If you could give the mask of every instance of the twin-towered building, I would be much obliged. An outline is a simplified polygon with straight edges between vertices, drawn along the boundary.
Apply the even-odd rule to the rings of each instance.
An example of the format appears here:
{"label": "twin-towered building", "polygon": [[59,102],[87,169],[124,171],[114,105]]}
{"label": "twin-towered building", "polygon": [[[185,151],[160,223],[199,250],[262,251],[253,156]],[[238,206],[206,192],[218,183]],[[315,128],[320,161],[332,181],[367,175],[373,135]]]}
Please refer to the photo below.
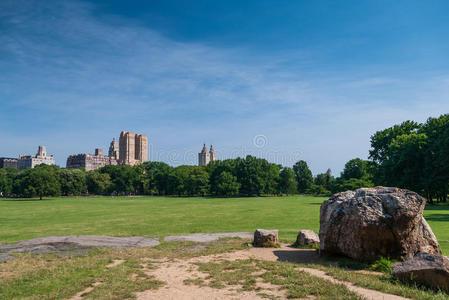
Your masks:
{"label": "twin-towered building", "polygon": [[[118,160],[121,165],[134,165],[142,163],[148,161],[148,137],[144,135],[140,134],[135,134],[130,132],[122,131],[120,135],[119,141]],[[110,148],[110,152],[116,152],[115,149]]]}
{"label": "twin-towered building", "polygon": [[119,138],[119,144],[114,137],[110,145],[107,157],[104,155],[102,149],[95,149],[95,154],[81,154],[68,156],[66,168],[83,168],[88,171],[97,169],[107,165],[136,165],[148,161],[148,137],[141,134],[135,134],[131,132],[122,131]]}
{"label": "twin-towered building", "polygon": [[206,166],[210,161],[214,161],[218,159],[217,158],[213,147],[211,144],[209,152],[207,149],[206,144],[204,144],[203,147],[202,151],[198,154],[198,165],[201,166]]}

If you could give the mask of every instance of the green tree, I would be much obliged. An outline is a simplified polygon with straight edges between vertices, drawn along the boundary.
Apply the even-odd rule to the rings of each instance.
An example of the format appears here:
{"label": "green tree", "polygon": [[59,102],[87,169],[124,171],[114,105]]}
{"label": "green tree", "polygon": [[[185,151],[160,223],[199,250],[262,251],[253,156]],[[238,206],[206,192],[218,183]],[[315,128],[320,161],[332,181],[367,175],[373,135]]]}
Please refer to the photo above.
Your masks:
{"label": "green tree", "polygon": [[406,135],[406,134],[398,136],[393,140],[390,146],[390,156],[388,160],[383,163],[383,179],[390,185],[405,188],[419,192],[423,189],[423,174],[425,159],[425,153],[424,149],[427,143],[427,137],[425,134],[414,133]]}
{"label": "green tree", "polygon": [[80,169],[59,169],[59,177],[61,188],[61,193],[66,196],[73,195],[78,196],[82,194],[87,191],[86,180],[86,175],[84,171]]}
{"label": "green tree", "polygon": [[218,195],[229,196],[233,196],[238,194],[239,192],[240,185],[237,181],[237,178],[230,173],[231,172],[223,171],[219,176],[218,180],[217,193]]}
{"label": "green tree", "polygon": [[13,168],[4,168],[0,169],[0,194],[4,195],[5,196],[10,195],[13,191],[13,186],[15,178],[16,177],[18,172],[17,169]]}
{"label": "green tree", "polygon": [[147,162],[139,166],[143,169],[143,176],[144,184],[143,182],[144,190],[145,194],[152,194],[163,195],[168,194],[169,187],[168,186],[168,177],[172,169],[173,168],[165,163],[161,162]]}
{"label": "green tree", "polygon": [[335,181],[335,182],[332,188],[332,192],[336,193],[337,192],[341,192],[351,190],[355,190],[361,188],[372,187],[375,185],[370,180],[364,179],[352,178],[344,180],[345,179],[339,178]]}
{"label": "green tree", "polygon": [[186,181],[186,192],[190,195],[197,195],[204,196],[210,193],[209,177],[209,173],[206,171],[205,167],[196,166],[191,168]]}
{"label": "green tree", "polygon": [[321,196],[330,194],[330,191],[327,189],[322,185],[313,184],[309,190],[309,193],[316,196]]}
{"label": "green tree", "polygon": [[110,185],[109,192],[128,195],[137,193],[142,190],[140,178],[136,168],[128,165],[115,166],[113,165],[109,165],[99,169],[100,173],[109,174],[110,178],[112,184]]}
{"label": "green tree", "polygon": [[14,187],[16,193],[25,197],[34,197],[38,196],[41,200],[45,196],[57,196],[61,195],[61,188],[58,177],[57,172],[57,167],[44,165],[40,165],[32,169],[28,169],[20,172],[15,182]]}
{"label": "green tree", "polygon": [[372,165],[373,163],[369,161],[360,159],[361,158],[357,158],[350,160],[346,163],[343,171],[341,175],[342,179],[346,180],[349,179],[353,178],[360,179],[364,178],[365,179],[371,179],[372,177],[372,173],[371,173],[373,168]]}
{"label": "green tree", "polygon": [[87,188],[90,194],[103,195],[107,193],[110,189],[112,184],[110,178],[109,174],[105,173],[101,173],[96,170],[95,171],[91,171],[87,172],[86,180]]}
{"label": "green tree", "polygon": [[420,132],[427,136],[427,141],[424,150],[424,169],[420,171],[422,184],[424,190],[424,194],[432,203],[434,198],[440,201],[446,202],[449,189],[449,113],[436,118],[429,118]]}
{"label": "green tree", "polygon": [[169,194],[181,196],[183,195],[187,195],[187,182],[189,177],[190,171],[191,166],[181,165],[171,170],[168,176],[168,184]]}
{"label": "green tree", "polygon": [[311,187],[313,183],[313,178],[312,173],[307,164],[307,162],[300,160],[293,166],[293,170],[298,184],[298,191],[301,193],[306,193]]}
{"label": "green tree", "polygon": [[[334,180],[334,178],[330,175],[327,173],[321,173],[316,176],[314,180],[314,185],[322,186],[325,190],[330,191],[332,187]],[[317,190],[316,186],[315,189],[316,190]],[[324,192],[323,194],[325,194]]]}
{"label": "green tree", "polygon": [[280,193],[287,194],[293,194],[297,193],[297,186],[298,184],[296,180],[294,171],[290,168],[286,167],[283,167],[280,172],[280,176],[279,187]]}
{"label": "green tree", "polygon": [[386,129],[385,130],[377,131],[371,138],[371,149],[369,152],[369,156],[374,162],[381,163],[390,158],[390,147],[393,140],[398,136],[406,134],[416,133],[422,128],[422,124],[412,121],[406,121],[402,123]]}

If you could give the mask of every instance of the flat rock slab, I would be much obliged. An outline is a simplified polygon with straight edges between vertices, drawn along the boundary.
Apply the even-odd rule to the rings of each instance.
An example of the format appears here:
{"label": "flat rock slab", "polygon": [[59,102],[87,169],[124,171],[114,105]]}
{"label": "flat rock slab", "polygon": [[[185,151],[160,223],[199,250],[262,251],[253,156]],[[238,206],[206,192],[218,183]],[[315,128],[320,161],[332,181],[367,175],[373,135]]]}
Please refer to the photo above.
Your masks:
{"label": "flat rock slab", "polygon": [[151,247],[159,245],[158,239],[137,236],[133,237],[120,237],[98,236],[52,236],[48,237],[37,238],[23,241],[12,244],[6,244],[0,245],[0,262],[13,258],[14,257],[7,254],[10,253],[26,253],[43,254],[47,253],[66,254],[82,254],[87,252],[88,248],[100,247],[113,248],[128,248]]}
{"label": "flat rock slab", "polygon": [[240,238],[249,239],[253,238],[253,234],[248,232],[231,232],[227,233],[199,233],[186,235],[176,236],[166,236],[164,241],[169,242],[180,241],[184,241],[197,242],[206,243],[216,241],[221,238],[229,238],[236,237]]}
{"label": "flat rock slab", "polygon": [[0,253],[0,263],[1,263],[10,259],[13,259],[14,257],[6,253]]}

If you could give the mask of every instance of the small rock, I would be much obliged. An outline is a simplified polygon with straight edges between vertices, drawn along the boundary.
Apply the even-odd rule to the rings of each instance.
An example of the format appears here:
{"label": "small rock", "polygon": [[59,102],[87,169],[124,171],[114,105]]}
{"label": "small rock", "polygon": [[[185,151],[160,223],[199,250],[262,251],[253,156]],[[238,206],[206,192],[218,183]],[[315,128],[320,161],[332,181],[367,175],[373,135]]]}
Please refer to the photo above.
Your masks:
{"label": "small rock", "polygon": [[271,230],[257,229],[254,234],[254,245],[260,247],[275,247],[279,243],[278,234],[278,230]]}
{"label": "small rock", "polygon": [[319,245],[320,243],[320,241],[319,237],[314,231],[310,230],[302,230],[298,233],[297,237],[296,242],[295,244],[298,246],[306,246]]}
{"label": "small rock", "polygon": [[443,256],[421,252],[417,254],[411,259],[398,263],[392,264],[393,275],[401,280],[415,282],[422,284],[435,289],[440,289],[449,292],[449,259]]}

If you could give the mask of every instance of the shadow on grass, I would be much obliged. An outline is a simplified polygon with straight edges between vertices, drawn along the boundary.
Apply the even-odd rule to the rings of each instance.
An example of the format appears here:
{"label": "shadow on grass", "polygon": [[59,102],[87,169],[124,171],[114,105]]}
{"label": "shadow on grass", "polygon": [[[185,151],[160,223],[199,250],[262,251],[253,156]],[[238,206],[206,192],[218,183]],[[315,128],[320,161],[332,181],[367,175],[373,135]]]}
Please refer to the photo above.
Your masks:
{"label": "shadow on grass", "polygon": [[426,205],[425,209],[424,209],[425,211],[438,210],[438,211],[441,210],[449,210],[449,205]]}
{"label": "shadow on grass", "polygon": [[38,198],[0,198],[0,202],[4,201],[7,202],[31,202],[48,201],[53,201],[57,199],[53,198],[44,198],[41,200]]}
{"label": "shadow on grass", "polygon": [[339,266],[337,267],[353,270],[362,270],[367,268],[371,265],[369,263],[360,261],[337,255],[326,255],[320,256],[317,249],[300,249],[293,247],[289,247],[293,250],[277,250],[273,251],[273,255],[277,256],[277,261],[287,262],[299,264],[313,264],[325,266]]}
{"label": "shadow on grass", "polygon": [[320,256],[317,249],[313,249],[297,248],[289,245],[290,250],[274,250],[273,253],[277,258],[277,261],[294,263],[299,264],[313,264],[327,266],[335,266],[340,264],[340,260],[345,258],[338,257]]}
{"label": "shadow on grass", "polygon": [[446,222],[449,221],[449,214],[432,214],[425,216],[425,218],[428,221]]}

